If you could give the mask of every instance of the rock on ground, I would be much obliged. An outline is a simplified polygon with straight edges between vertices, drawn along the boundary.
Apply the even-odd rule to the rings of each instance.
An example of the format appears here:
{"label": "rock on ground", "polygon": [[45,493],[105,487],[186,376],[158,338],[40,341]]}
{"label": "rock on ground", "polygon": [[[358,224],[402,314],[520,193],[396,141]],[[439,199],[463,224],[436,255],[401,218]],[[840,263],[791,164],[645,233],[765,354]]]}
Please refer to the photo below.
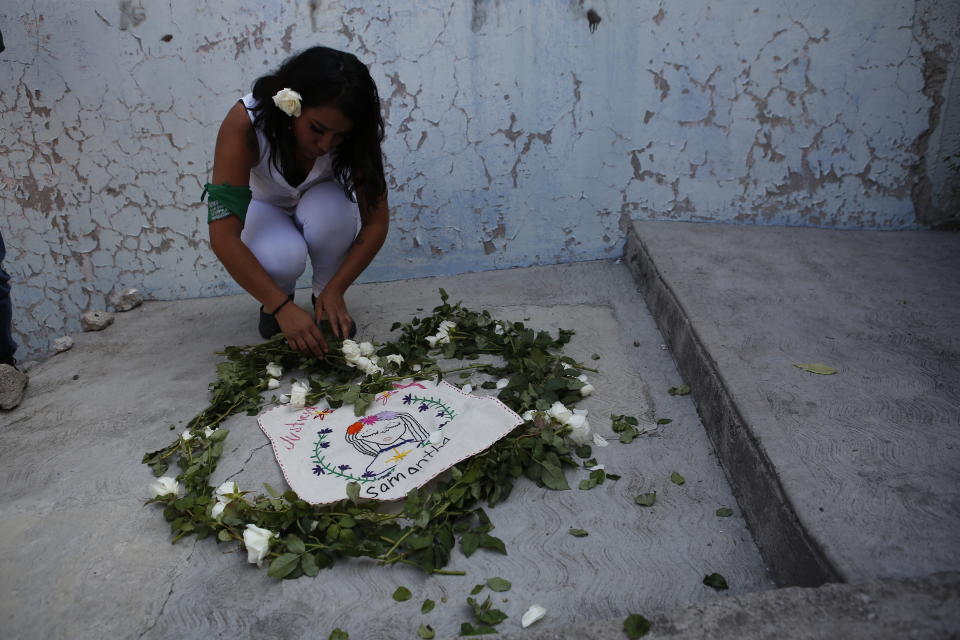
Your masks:
{"label": "rock on ground", "polygon": [[22,399],[24,391],[28,381],[28,376],[11,365],[4,364],[0,366],[0,409],[7,410],[13,409],[19,405]]}
{"label": "rock on ground", "polygon": [[84,313],[81,319],[81,325],[84,331],[100,331],[113,323],[115,317],[111,313],[101,310],[94,310]]}
{"label": "rock on ground", "polygon": [[72,348],[74,344],[73,338],[69,336],[63,336],[53,341],[53,347],[56,352],[59,353],[66,351]]}
{"label": "rock on ground", "polygon": [[143,303],[143,295],[135,288],[129,288],[112,296],[111,302],[116,312],[125,312],[137,307]]}

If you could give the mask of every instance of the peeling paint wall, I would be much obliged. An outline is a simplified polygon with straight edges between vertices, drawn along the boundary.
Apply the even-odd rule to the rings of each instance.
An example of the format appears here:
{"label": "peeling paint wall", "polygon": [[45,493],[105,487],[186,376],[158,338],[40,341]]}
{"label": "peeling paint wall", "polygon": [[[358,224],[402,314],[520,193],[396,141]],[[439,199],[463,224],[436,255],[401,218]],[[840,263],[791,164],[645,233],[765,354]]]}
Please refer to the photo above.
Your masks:
{"label": "peeling paint wall", "polygon": [[44,352],[53,337],[78,330],[80,312],[100,306],[114,289],[136,286],[152,299],[206,296],[238,291],[209,250],[199,192],[208,175],[217,127],[232,102],[286,55],[317,43],[350,50],[368,63],[384,98],[392,227],[389,241],[364,277],[379,280],[618,256],[625,220],[643,218],[902,229],[928,221],[950,179],[940,158],[957,145],[956,130],[945,124],[960,38],[960,3],[935,0],[662,2],[658,0],[473,0],[406,2],[343,0],[193,3],[99,0],[71,3],[37,0],[0,6],[0,25],[8,50],[0,55],[0,181],[0,227],[8,246],[7,270],[14,276],[15,331],[27,354]]}

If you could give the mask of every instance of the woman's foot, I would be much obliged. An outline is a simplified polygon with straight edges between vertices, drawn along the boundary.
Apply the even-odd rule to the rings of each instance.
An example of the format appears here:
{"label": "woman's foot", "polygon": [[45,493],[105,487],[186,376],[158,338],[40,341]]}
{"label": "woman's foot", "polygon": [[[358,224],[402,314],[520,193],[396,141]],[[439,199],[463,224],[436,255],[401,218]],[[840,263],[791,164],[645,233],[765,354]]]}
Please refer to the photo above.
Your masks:
{"label": "woman's foot", "polygon": [[[263,339],[269,339],[281,331],[279,324],[274,316],[265,312],[262,306],[260,307],[258,328],[259,332]],[[293,300],[294,298],[294,294],[289,294],[288,299]]]}

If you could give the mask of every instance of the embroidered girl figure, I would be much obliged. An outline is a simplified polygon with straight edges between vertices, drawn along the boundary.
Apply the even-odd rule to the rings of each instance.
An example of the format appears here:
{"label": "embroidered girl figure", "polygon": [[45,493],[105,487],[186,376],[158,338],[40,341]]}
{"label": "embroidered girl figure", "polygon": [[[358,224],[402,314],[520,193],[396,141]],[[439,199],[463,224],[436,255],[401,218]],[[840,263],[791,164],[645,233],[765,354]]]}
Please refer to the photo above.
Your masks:
{"label": "embroidered girl figure", "polygon": [[398,463],[418,445],[430,436],[412,415],[404,412],[383,411],[371,416],[364,417],[349,426],[346,431],[345,440],[360,452],[373,457],[363,473],[364,478],[377,479],[392,472]]}

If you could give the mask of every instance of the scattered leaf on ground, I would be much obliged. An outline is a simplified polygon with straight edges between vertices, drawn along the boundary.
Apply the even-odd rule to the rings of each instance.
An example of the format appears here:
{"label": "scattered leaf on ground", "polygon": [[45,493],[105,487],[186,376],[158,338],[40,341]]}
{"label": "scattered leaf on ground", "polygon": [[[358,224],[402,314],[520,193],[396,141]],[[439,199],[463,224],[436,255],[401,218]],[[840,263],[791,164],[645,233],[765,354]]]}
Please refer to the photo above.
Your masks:
{"label": "scattered leaf on ground", "polygon": [[485,585],[483,584],[478,584],[474,586],[470,592],[470,595],[476,595],[480,593],[483,589]]}
{"label": "scattered leaf on ground", "polygon": [[572,528],[569,530],[569,534],[575,537],[585,537],[589,535],[587,531],[582,529]]}
{"label": "scattered leaf on ground", "polygon": [[723,507],[716,510],[715,514],[719,517],[728,517],[733,515],[733,510],[729,508]]}
{"label": "scattered leaf on ground", "polygon": [[647,507],[653,506],[655,502],[656,498],[656,492],[655,491],[637,495],[635,499],[636,504]]}
{"label": "scattered leaf on ground", "polygon": [[494,592],[504,592],[510,590],[512,583],[509,581],[499,577],[488,578],[486,582],[487,586]]}
{"label": "scattered leaf on ground", "polygon": [[600,355],[595,353],[590,357],[594,360],[598,360],[600,359]]}
{"label": "scattered leaf on ground", "polygon": [[637,614],[630,614],[624,621],[623,627],[627,637],[631,640],[635,640],[647,634],[650,630],[651,624],[644,616]]}
{"label": "scattered leaf on ground", "polygon": [[425,599],[421,607],[421,613],[424,614],[428,613],[433,610],[435,606],[435,602],[430,599]]}
{"label": "scattered leaf on ground", "polygon": [[677,485],[682,485],[686,482],[683,476],[677,472],[672,472],[670,476],[670,480]]}
{"label": "scattered leaf on ground", "polygon": [[497,633],[496,629],[488,625],[482,624],[475,626],[468,622],[461,623],[460,636],[476,636],[490,634],[495,634]]}
{"label": "scattered leaf on ground", "polygon": [[436,634],[434,629],[430,625],[421,623],[418,629],[418,635],[425,640],[432,640]]}
{"label": "scattered leaf on ground", "polygon": [[691,391],[689,384],[683,384],[676,387],[672,387],[668,389],[668,394],[672,396],[682,396],[689,395]]}
{"label": "scattered leaf on ground", "polygon": [[728,585],[724,577],[718,573],[711,573],[713,574],[706,575],[703,581],[704,585],[711,587],[717,590],[721,590],[728,589]]}
{"label": "scattered leaf on ground", "polygon": [[837,373],[836,369],[828,365],[817,363],[805,363],[801,364],[794,364],[794,366],[803,370],[820,375],[832,375]]}
{"label": "scattered leaf on ground", "polygon": [[407,588],[403,586],[399,586],[394,592],[392,596],[394,600],[398,602],[402,602],[406,601],[410,599],[412,595],[411,591]]}
{"label": "scattered leaf on ground", "polygon": [[664,425],[672,423],[672,419],[666,418],[660,418],[656,420],[656,424],[660,425]]}
{"label": "scattered leaf on ground", "polygon": [[328,638],[328,640],[349,640],[349,633],[345,632],[338,628],[335,628],[331,633]]}

